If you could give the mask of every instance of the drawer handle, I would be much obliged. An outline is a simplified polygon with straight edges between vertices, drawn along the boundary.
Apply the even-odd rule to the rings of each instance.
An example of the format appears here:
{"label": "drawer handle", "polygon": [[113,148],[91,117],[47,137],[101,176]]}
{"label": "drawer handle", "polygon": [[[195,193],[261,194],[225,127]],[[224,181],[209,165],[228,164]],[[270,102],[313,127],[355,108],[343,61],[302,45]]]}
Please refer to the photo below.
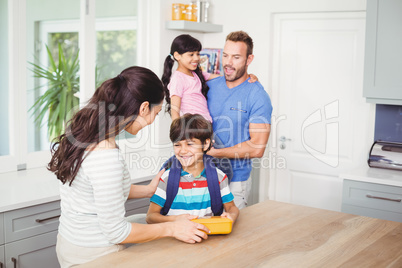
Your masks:
{"label": "drawer handle", "polygon": [[397,202],[401,202],[402,200],[400,199],[394,199],[382,197],[375,196],[367,194],[366,197],[369,198],[378,199],[390,201]]}
{"label": "drawer handle", "polygon": [[14,257],[12,258],[11,259],[14,264],[14,268],[18,267],[17,266],[17,261]]}
{"label": "drawer handle", "polygon": [[39,223],[53,219],[59,218],[61,216],[59,215],[51,217],[42,219],[36,219],[35,221]]}

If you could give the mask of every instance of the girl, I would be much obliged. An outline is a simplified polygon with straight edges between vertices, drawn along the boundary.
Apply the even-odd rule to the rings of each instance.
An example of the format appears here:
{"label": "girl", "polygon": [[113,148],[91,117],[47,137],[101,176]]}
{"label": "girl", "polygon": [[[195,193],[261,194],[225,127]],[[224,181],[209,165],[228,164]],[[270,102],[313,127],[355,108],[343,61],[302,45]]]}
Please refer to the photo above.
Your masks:
{"label": "girl", "polygon": [[[170,113],[173,120],[187,113],[194,114],[199,114],[212,123],[212,119],[208,111],[207,100],[208,87],[206,81],[217,77],[220,75],[203,72],[199,66],[200,58],[200,52],[202,48],[200,41],[187,34],[176,36],[172,43],[169,56],[165,58],[162,80],[164,87],[167,105],[165,109]],[[172,68],[175,60],[179,64],[176,70],[172,75]],[[254,75],[250,75],[250,82],[254,82],[258,80]]]}
{"label": "girl", "polygon": [[[172,120],[177,118],[186,113],[195,114],[199,114],[212,123],[212,119],[209,113],[207,103],[207,97],[208,87],[206,83],[207,79],[213,79],[219,75],[202,72],[199,66],[200,54],[202,47],[201,43],[196,39],[187,34],[183,34],[174,39],[171,46],[170,55],[166,57],[164,64],[164,69],[162,79],[164,87],[167,105],[167,111],[171,113]],[[177,70],[172,74],[172,68],[175,60],[178,64]]]}
{"label": "girl", "polygon": [[128,222],[125,216],[125,203],[128,198],[138,198],[151,197],[156,189],[161,173],[156,176],[149,185],[142,186],[132,185],[128,169],[116,144],[115,137],[123,129],[130,133],[135,135],[144,127],[152,123],[161,109],[164,95],[163,85],[156,75],[150,70],[140,67],[129,67],[116,77],[105,81],[96,91],[87,105],[74,115],[67,127],[65,134],[61,135],[52,146],[52,157],[47,169],[55,173],[60,182],[61,214],[56,249],[58,259],[62,268],[84,263],[95,259],[101,256],[124,249],[122,244],[144,242],[168,236],[190,243],[199,242],[207,237],[204,231],[209,232],[203,225],[187,221],[149,225]]}

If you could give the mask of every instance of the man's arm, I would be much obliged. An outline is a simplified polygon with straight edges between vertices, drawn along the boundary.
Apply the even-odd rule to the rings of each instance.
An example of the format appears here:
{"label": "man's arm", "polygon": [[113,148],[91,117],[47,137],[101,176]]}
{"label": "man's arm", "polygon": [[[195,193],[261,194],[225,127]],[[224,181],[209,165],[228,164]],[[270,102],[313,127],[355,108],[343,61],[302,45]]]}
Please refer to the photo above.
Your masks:
{"label": "man's arm", "polygon": [[208,154],[214,157],[219,158],[261,158],[264,154],[267,142],[270,134],[271,128],[271,124],[254,123],[250,123],[249,125],[250,139],[246,141],[239,144],[233,145],[235,146],[219,149],[212,148],[208,152]]}

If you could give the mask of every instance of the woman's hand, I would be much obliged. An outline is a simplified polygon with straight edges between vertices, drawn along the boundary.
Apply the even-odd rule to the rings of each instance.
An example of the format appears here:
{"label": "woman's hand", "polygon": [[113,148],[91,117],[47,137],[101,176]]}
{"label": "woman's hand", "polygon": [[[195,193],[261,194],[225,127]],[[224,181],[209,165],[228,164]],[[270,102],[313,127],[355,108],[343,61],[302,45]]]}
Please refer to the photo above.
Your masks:
{"label": "woman's hand", "polygon": [[253,74],[249,74],[249,78],[250,78],[248,82],[251,83],[257,82],[258,81],[258,77]]}
{"label": "woman's hand", "polygon": [[177,239],[184,242],[188,243],[192,243],[201,242],[203,238],[204,239],[208,239],[207,233],[210,233],[209,229],[207,229],[204,225],[190,221],[186,220],[179,220],[181,221],[176,221],[171,223],[172,225],[172,236]]}
{"label": "woman's hand", "polygon": [[159,181],[162,175],[165,171],[165,169],[160,170],[158,173],[151,181],[147,186],[148,188],[149,196],[147,197],[152,197],[156,190],[159,183]]}

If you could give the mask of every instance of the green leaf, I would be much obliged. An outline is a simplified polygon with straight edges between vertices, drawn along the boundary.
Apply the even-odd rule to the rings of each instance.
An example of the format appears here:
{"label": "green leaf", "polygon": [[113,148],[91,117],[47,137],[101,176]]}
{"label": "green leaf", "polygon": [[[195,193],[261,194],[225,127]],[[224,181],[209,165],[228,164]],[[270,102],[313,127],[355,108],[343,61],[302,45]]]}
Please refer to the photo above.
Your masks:
{"label": "green leaf", "polygon": [[42,124],[47,114],[48,135],[50,140],[57,136],[61,135],[64,131],[64,125],[72,116],[77,109],[79,104],[79,99],[73,95],[79,91],[79,53],[66,57],[61,44],[58,44],[58,62],[54,59],[48,45],[46,48],[49,60],[49,66],[45,66],[38,64],[29,62],[34,77],[44,79],[48,82],[33,89],[37,92],[43,88],[47,89],[34,103],[32,107],[28,110],[35,118],[35,123]]}

